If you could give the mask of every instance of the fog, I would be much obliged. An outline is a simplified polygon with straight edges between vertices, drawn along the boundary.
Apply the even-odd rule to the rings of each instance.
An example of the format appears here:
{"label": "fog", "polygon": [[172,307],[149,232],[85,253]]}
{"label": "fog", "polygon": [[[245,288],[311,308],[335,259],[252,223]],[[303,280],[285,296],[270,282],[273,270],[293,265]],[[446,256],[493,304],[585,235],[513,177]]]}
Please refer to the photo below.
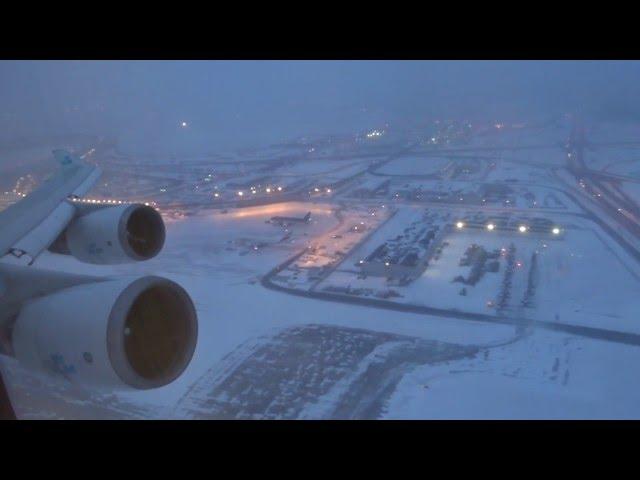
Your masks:
{"label": "fog", "polygon": [[640,419],[637,366],[640,356],[640,63],[619,61],[0,61],[0,380],[7,385],[18,418],[199,419]]}
{"label": "fog", "polygon": [[[540,61],[2,61],[0,65],[0,142],[10,142],[14,139],[53,134],[80,133],[112,135],[131,151],[206,151],[243,146],[255,146],[303,135],[317,135],[373,127],[383,122],[411,124],[433,116],[483,118],[528,115],[552,115],[565,111],[577,111],[623,119],[634,117],[640,96],[640,64],[636,62]],[[189,128],[179,128],[184,120]]]}

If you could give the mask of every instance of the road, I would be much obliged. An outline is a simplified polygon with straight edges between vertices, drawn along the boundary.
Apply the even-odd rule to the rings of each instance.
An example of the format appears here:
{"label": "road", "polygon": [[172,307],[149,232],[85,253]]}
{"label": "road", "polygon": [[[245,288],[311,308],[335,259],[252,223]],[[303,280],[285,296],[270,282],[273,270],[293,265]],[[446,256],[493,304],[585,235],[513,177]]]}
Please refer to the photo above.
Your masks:
{"label": "road", "polygon": [[576,325],[501,315],[492,315],[459,311],[457,310],[398,303],[386,300],[344,295],[329,292],[300,290],[276,284],[272,280],[274,276],[287,268],[307,251],[305,249],[277,266],[261,278],[261,284],[266,288],[284,293],[313,299],[336,302],[403,312],[489,323],[529,327],[536,327],[554,331],[569,333],[574,335],[617,343],[640,346],[640,334]]}
{"label": "road", "polygon": [[[319,300],[339,302],[368,307],[456,319],[530,327],[536,327],[554,331],[569,333],[578,336],[618,343],[640,346],[640,334],[549,321],[529,319],[504,315],[491,315],[416,305],[404,304],[386,300],[353,296],[321,291],[300,290],[273,283],[272,278],[297,260],[306,251],[302,251],[276,267],[262,277],[261,282],[264,287],[280,292]],[[620,223],[640,238],[640,214],[638,207],[627,197],[602,186],[597,172],[593,174],[584,167],[583,153],[585,142],[583,130],[573,134],[568,148],[577,154],[570,163],[570,171],[588,179],[592,189],[592,197]],[[577,197],[585,195],[568,186],[571,191],[563,190],[565,194],[584,209],[586,213],[574,215],[588,218],[596,223],[608,233],[627,251],[640,261],[640,252],[594,212],[584,206],[584,202],[579,201]],[[391,158],[368,167],[370,174],[392,159]],[[621,215],[618,209],[622,206],[633,213],[632,219]],[[520,148],[549,148],[544,146],[517,147]]]}
{"label": "road", "polygon": [[[585,206],[585,200],[594,204],[616,224],[640,242],[640,206],[620,188],[621,177],[602,172],[589,169],[586,164],[584,154],[587,143],[584,126],[577,121],[574,127],[567,146],[567,169],[575,178],[581,188],[576,188],[565,183],[566,187],[574,192],[574,198],[582,207],[589,214],[610,234],[630,253],[640,261],[640,250],[622,237],[604,221],[602,221],[594,211]],[[557,178],[562,181],[555,171]]]}

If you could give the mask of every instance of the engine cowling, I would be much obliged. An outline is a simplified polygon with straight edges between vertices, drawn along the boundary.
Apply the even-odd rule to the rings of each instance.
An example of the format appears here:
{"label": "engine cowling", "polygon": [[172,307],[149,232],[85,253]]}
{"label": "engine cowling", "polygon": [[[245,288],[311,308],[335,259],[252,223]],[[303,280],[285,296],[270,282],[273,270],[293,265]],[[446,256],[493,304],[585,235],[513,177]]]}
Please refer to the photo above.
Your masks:
{"label": "engine cowling", "polygon": [[27,366],[44,371],[62,375],[73,382],[113,388],[152,389],[170,383],[182,373],[192,358],[197,340],[198,323],[194,305],[186,291],[176,283],[162,277],[146,276],[134,279],[110,280],[71,287],[31,301],[21,309],[13,329],[12,342],[15,357]]}
{"label": "engine cowling", "polygon": [[[81,261],[94,264],[114,264],[147,260],[157,255],[163,247],[165,239],[165,227],[161,215],[152,207],[141,204],[133,204],[102,208],[83,214],[72,221],[63,234],[62,241],[51,249],[60,253],[68,253]],[[63,248],[58,247],[62,242]]]}

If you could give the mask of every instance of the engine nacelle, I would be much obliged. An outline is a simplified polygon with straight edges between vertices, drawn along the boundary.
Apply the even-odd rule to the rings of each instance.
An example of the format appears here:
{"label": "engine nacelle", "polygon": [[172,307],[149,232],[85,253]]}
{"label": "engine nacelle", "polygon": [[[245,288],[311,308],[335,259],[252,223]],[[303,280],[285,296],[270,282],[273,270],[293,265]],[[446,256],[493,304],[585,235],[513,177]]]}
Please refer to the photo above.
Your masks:
{"label": "engine nacelle", "polygon": [[31,301],[23,306],[13,327],[12,342],[15,357],[26,366],[62,375],[71,381],[106,387],[148,389],[160,387],[171,382],[181,374],[190,362],[196,346],[198,325],[196,312],[192,301],[186,291],[173,281],[156,276],[147,276],[134,279],[111,280],[74,286]]}
{"label": "engine nacelle", "polygon": [[165,227],[161,215],[152,207],[140,204],[131,204],[102,208],[83,214],[72,221],[61,237],[50,249],[55,252],[71,254],[80,261],[95,264],[114,264],[147,260],[157,255],[163,247],[165,239]]}

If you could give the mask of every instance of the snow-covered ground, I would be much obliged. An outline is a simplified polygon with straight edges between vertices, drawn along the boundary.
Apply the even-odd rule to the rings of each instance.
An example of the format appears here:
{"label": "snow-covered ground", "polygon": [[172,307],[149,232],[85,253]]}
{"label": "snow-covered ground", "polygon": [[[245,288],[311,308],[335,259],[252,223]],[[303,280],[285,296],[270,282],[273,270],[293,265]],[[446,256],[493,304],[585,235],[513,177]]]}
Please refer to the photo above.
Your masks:
{"label": "snow-covered ground", "polygon": [[[148,405],[172,406],[201,375],[244,342],[284,327],[311,323],[346,326],[432,339],[465,345],[472,345],[506,341],[513,336],[513,327],[447,320],[413,314],[401,314],[296,297],[267,290],[251,281],[291,255],[297,247],[267,248],[258,254],[241,256],[236,252],[228,252],[223,248],[228,239],[251,236],[267,240],[275,238],[273,232],[277,228],[254,219],[248,211],[233,217],[231,212],[226,215],[206,215],[168,223],[168,240],[164,251],[156,258],[148,262],[130,265],[97,267],[83,264],[67,257],[45,254],[38,262],[39,268],[50,268],[103,275],[153,274],[166,276],[182,284],[193,298],[199,317],[199,338],[196,353],[186,372],[171,385],[156,390],[118,393],[118,397],[128,402],[137,402]],[[234,228],[222,228],[227,222],[233,222]],[[302,212],[308,206],[300,205],[297,210]],[[295,210],[287,210],[285,214],[292,214]],[[271,213],[257,219],[267,218]]]}
{"label": "snow-covered ground", "polygon": [[275,174],[285,176],[311,176],[325,174],[331,174],[334,176],[348,177],[366,169],[369,161],[365,160],[354,161],[350,160],[335,160],[312,159],[302,162],[297,162],[293,164],[282,167],[276,170]]}
{"label": "snow-covered ground", "polygon": [[[474,418],[639,417],[637,392],[627,390],[633,372],[627,366],[640,360],[640,349],[569,336],[565,334],[539,331],[512,343],[517,336],[514,327],[382,310],[302,298],[268,290],[251,281],[294,253],[299,246],[267,247],[255,254],[240,255],[239,250],[226,251],[227,242],[236,238],[254,238],[268,242],[278,240],[278,229],[261,221],[275,213],[262,211],[257,206],[255,211],[232,211],[227,214],[208,214],[168,223],[168,242],[161,256],[146,263],[113,267],[91,267],[65,257],[44,255],[38,266],[104,274],[152,274],[165,275],[181,283],[194,298],[200,321],[199,340],[195,356],[184,375],[172,384],[155,391],[121,393],[117,395],[121,402],[143,405],[148,411],[168,412],[188,392],[190,387],[226,356],[246,342],[261,336],[277,335],[280,329],[297,325],[322,324],[396,334],[459,345],[489,347],[472,357],[419,366],[408,370],[387,402],[384,416],[391,418]],[[572,320],[591,319],[587,323],[611,327],[627,327],[639,332],[631,323],[634,297],[630,289],[636,288],[620,267],[604,280],[598,274],[603,266],[596,263],[590,271],[585,259],[585,250],[594,247],[585,243],[571,248],[573,257],[564,252],[575,239],[570,233],[564,241],[549,242],[541,270],[546,286],[542,287],[537,308],[553,311],[554,300],[566,295],[581,303],[583,314],[572,314]],[[427,284],[438,269],[436,261],[433,269],[411,287],[415,301],[444,306],[449,297],[435,284]],[[447,248],[456,259],[471,239],[490,248],[503,246],[505,240],[498,237],[458,234]],[[316,233],[330,229],[335,223],[328,207],[315,206]],[[596,305],[616,307],[621,319],[614,326],[607,312],[596,311]],[[295,204],[279,213],[300,214],[311,208],[304,204]],[[498,274],[488,272],[476,288],[484,291]],[[460,298],[448,279],[446,283],[456,303]],[[485,309],[484,294],[478,294],[478,309]],[[309,406],[303,415],[313,418],[315,410]],[[560,321],[571,314],[562,310]],[[573,286],[567,277],[580,280]],[[566,302],[568,310],[577,304]],[[530,241],[532,249],[540,241]],[[606,257],[594,261],[609,262]]]}
{"label": "snow-covered ground", "polygon": [[404,156],[387,163],[377,171],[382,174],[399,175],[425,175],[436,174],[452,161],[445,157],[441,157],[431,154],[426,154],[422,156]]}
{"label": "snow-covered ground", "polygon": [[[354,209],[355,203],[339,197],[318,202],[293,202],[222,211],[208,210],[178,219],[167,218],[167,242],[161,254],[148,262],[115,266],[95,266],[80,263],[73,258],[44,253],[33,267],[100,275],[161,275],[179,282],[192,295],[199,317],[199,338],[194,358],[183,375],[172,384],[153,391],[100,392],[100,403],[87,391],[51,387],[13,392],[26,404],[21,412],[29,418],[123,418],[356,418],[360,415],[387,418],[640,418],[640,394],[635,381],[640,348],[543,329],[388,310],[296,296],[267,289],[260,284],[259,278],[306,247],[335,235],[337,226],[350,228],[348,211],[342,226],[337,210]],[[440,257],[431,261],[421,277],[406,286],[393,286],[401,295],[392,301],[491,315],[496,311],[486,305],[499,294],[506,266],[505,256],[499,256],[499,272],[486,272],[475,286],[451,282],[458,275],[468,276],[469,268],[458,263],[472,242],[491,252],[515,246],[516,269],[507,314],[524,318],[640,334],[638,294],[640,270],[627,254],[593,223],[576,214],[580,209],[559,191],[549,169],[565,165],[561,144],[566,132],[498,126],[460,149],[474,146],[497,147],[482,154],[498,156],[486,177],[465,181],[393,178],[390,190],[423,185],[424,189],[474,191],[482,182],[507,182],[519,197],[515,205],[533,216],[545,216],[563,227],[563,234],[555,240],[541,236],[465,230],[448,233]],[[376,199],[376,207],[386,204],[399,211],[363,243],[344,238],[345,245],[356,245],[338,269],[316,286],[345,285],[381,290],[390,288],[382,277],[357,278],[354,263],[423,215],[426,208]],[[268,173],[293,179],[314,175],[324,182],[348,177],[364,170],[372,159],[303,160]],[[209,162],[214,172],[246,177],[256,173],[248,158],[259,168],[290,150],[229,153],[226,158],[237,163],[216,165],[211,156],[195,151],[189,161]],[[406,155],[385,165],[377,173],[400,175],[426,175],[441,172],[452,160],[426,154]],[[606,155],[599,150],[592,163],[608,167],[610,174],[636,175],[636,164],[624,162],[637,152],[622,147]],[[535,294],[529,308],[521,307],[533,252],[538,264]],[[442,225],[483,206],[441,206],[428,208],[442,215]],[[265,222],[274,216],[302,216],[311,210],[312,223],[285,227]],[[3,360],[11,381],[26,375],[17,365]],[[186,182],[203,178],[202,165],[178,177]],[[384,176],[365,175],[360,186],[376,187],[385,180]],[[497,152],[501,146],[542,144],[550,147]],[[34,392],[43,397],[50,391],[59,396],[56,403],[28,397]],[[514,205],[486,207],[489,215],[514,210]],[[543,205],[549,194],[557,194],[563,207],[553,204]],[[528,191],[540,205],[533,208],[522,199]],[[630,182],[622,187],[633,196],[640,193]],[[336,253],[326,249],[322,261]]]}
{"label": "snow-covered ground", "polygon": [[485,350],[473,357],[447,361],[437,365],[418,366],[401,380],[386,406],[383,418],[399,419],[640,419],[640,390],[636,388],[637,372],[634,367],[640,359],[640,349],[636,346],[621,345],[542,331],[537,331],[531,335],[509,345]]}
{"label": "snow-covered ground", "polygon": [[593,225],[588,230],[568,230],[563,241],[553,242],[546,242],[547,248],[537,248],[539,255],[540,275],[538,287],[535,317],[541,319],[608,329],[640,333],[640,320],[637,315],[639,307],[637,293],[640,288],[640,275],[636,262],[630,261],[613,242]]}

